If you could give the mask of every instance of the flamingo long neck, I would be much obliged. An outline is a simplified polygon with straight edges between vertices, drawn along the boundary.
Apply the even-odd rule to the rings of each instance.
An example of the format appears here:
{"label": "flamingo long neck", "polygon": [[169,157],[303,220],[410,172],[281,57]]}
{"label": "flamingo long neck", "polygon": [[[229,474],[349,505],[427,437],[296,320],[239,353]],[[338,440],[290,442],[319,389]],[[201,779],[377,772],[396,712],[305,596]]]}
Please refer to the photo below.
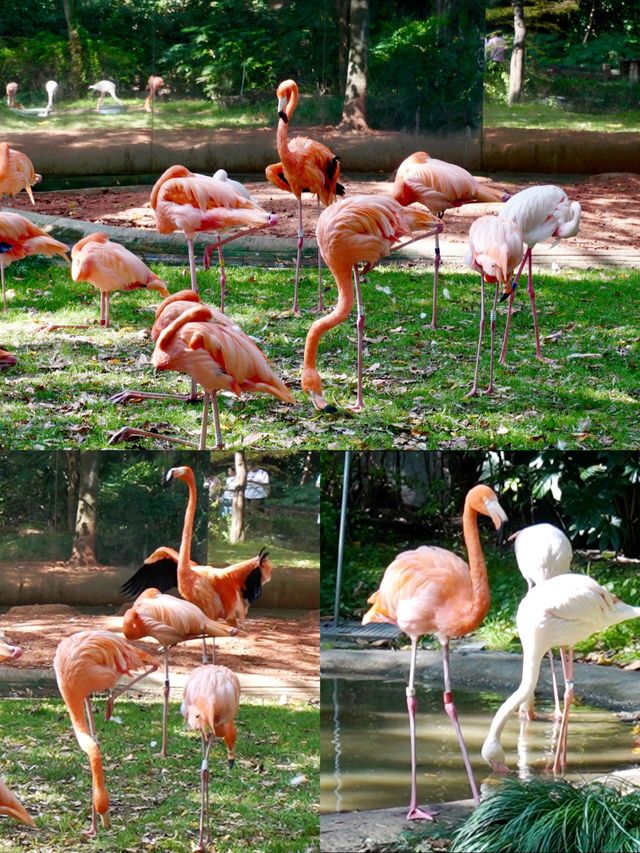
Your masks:
{"label": "flamingo long neck", "polygon": [[[523,666],[521,683],[514,693],[506,699],[495,714],[485,741],[485,746],[491,745],[493,749],[496,744],[500,746],[501,734],[507,722],[511,717],[514,711],[524,703],[528,705],[533,699],[539,676],[541,661],[547,650],[541,651],[533,647],[523,648]],[[485,750],[483,746],[483,754]]]}
{"label": "flamingo long neck", "polygon": [[306,338],[304,354],[304,370],[310,369],[315,371],[317,351],[321,337],[328,331],[343,322],[350,314],[354,301],[354,290],[351,275],[351,268],[334,270],[334,275],[339,291],[338,301],[334,309],[328,314],[316,320],[310,328]]}
{"label": "flamingo long neck", "polygon": [[84,712],[84,701],[82,697],[68,691],[61,684],[60,689],[65,703],[67,707],[79,746],[88,756],[90,764],[92,779],[93,802],[97,812],[102,815],[108,811],[109,805],[109,797],[106,790],[102,760],[99,748],[89,731]]}
{"label": "flamingo long neck", "polygon": [[187,471],[184,478],[188,489],[188,501],[185,513],[182,536],[178,560],[178,588],[182,596],[187,598],[191,577],[191,545],[193,533],[193,528],[197,502],[197,493],[193,471]]}
{"label": "flamingo long neck", "polygon": [[467,549],[472,588],[472,597],[459,622],[457,636],[462,636],[478,627],[488,612],[490,601],[490,597],[486,566],[478,529],[477,511],[471,506],[469,502],[465,502],[463,517],[463,535]]}
{"label": "flamingo long neck", "polygon": [[277,130],[277,148],[280,159],[284,166],[290,164],[294,158],[293,152],[289,150],[288,134],[289,122],[296,108],[298,100],[298,93],[296,89],[290,89],[285,111],[287,118],[286,122],[280,117]]}

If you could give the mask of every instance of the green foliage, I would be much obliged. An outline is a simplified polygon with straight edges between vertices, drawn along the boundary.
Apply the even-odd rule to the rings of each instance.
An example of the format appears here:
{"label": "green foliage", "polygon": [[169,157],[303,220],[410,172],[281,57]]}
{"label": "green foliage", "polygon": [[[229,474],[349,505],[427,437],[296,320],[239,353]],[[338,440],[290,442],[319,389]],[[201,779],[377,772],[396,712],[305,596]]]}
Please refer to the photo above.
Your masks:
{"label": "green foliage", "polygon": [[605,853],[637,853],[640,849],[640,789],[629,786],[610,787],[598,782],[580,785],[564,780],[547,781],[534,779],[527,782],[506,778],[497,791],[486,798],[453,837],[452,853],[461,853],[472,850],[476,853],[564,853],[591,853],[596,850]]}

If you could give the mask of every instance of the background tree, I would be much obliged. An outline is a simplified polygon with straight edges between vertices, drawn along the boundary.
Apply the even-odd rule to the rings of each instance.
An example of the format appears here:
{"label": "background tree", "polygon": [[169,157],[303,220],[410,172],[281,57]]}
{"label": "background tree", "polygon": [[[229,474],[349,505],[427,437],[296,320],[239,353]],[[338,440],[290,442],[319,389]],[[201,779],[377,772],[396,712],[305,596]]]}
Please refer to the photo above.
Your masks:
{"label": "background tree", "polygon": [[235,483],[232,503],[231,520],[231,525],[229,537],[230,544],[234,544],[244,540],[245,508],[245,493],[247,478],[247,467],[244,451],[237,451],[235,454]]}
{"label": "background tree", "polygon": [[79,481],[77,506],[74,536],[69,564],[73,566],[91,566],[97,564],[96,548],[98,475],[100,455],[98,451],[85,451],[80,457]]}
{"label": "background tree", "polygon": [[510,66],[508,101],[509,106],[520,101],[523,94],[525,66],[525,44],[526,30],[524,14],[524,3],[520,0],[512,0],[513,14],[514,37],[511,55]]}
{"label": "background tree", "polygon": [[349,15],[349,53],[343,110],[340,125],[340,129],[357,130],[368,130],[367,115],[367,84],[369,8],[368,0],[350,0]]}

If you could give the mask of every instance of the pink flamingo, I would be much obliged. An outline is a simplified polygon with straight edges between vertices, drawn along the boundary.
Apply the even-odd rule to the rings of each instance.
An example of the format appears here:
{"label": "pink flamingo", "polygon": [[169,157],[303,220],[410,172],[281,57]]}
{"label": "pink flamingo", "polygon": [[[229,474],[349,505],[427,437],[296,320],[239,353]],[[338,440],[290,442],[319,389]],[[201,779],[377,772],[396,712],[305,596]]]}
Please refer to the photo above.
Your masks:
{"label": "pink flamingo", "polygon": [[42,176],[36,173],[31,160],[26,154],[10,148],[8,143],[2,142],[0,146],[0,195],[15,195],[24,189],[29,197],[32,204],[36,204],[31,187],[42,181]]}
{"label": "pink flamingo", "polygon": [[[431,157],[425,151],[416,152],[405,159],[398,168],[391,194],[402,204],[407,205],[417,202],[423,204],[434,214],[442,218],[446,210],[468,203],[481,202],[487,203],[505,201],[509,196],[481,182],[460,166]],[[437,297],[438,275],[441,259],[438,232],[435,237],[433,297],[431,329],[437,329]]]}
{"label": "pink flamingo", "polygon": [[[31,826],[35,826],[34,820],[26,811],[19,800],[8,788],[4,782],[0,778],[0,814],[6,815],[23,824]],[[15,660],[22,656],[22,648],[10,645],[2,635],[0,635],[0,663],[10,659]]]}
{"label": "pink flamingo", "polygon": [[577,202],[570,202],[568,196],[561,188],[554,185],[544,185],[526,188],[510,198],[499,213],[500,218],[514,222],[521,230],[527,249],[511,287],[510,293],[502,298],[509,296],[508,310],[502,349],[499,362],[506,365],[507,344],[514,296],[524,265],[528,262],[528,290],[532,312],[536,345],[536,358],[542,360],[532,269],[532,251],[536,244],[553,237],[554,245],[561,239],[574,236],[578,233],[581,216],[581,205]]}
{"label": "pink flamingo", "polygon": [[493,216],[482,216],[472,224],[469,233],[469,245],[466,261],[470,267],[480,273],[481,281],[481,302],[480,325],[474,380],[469,396],[478,395],[477,383],[483,334],[485,325],[484,286],[485,281],[495,282],[495,290],[492,310],[490,316],[491,343],[490,348],[490,381],[485,393],[490,394],[495,390],[493,385],[494,369],[494,347],[498,293],[501,284],[506,287],[510,280],[514,269],[522,257],[524,249],[520,229],[512,221]]}
{"label": "pink flamingo", "polygon": [[235,748],[237,733],[234,719],[239,708],[240,684],[238,677],[225,666],[207,665],[195,669],[185,687],[182,712],[189,728],[200,730],[203,758],[201,769],[201,806],[199,836],[196,851],[205,851],[204,831],[206,822],[206,843],[209,844],[209,777],[208,762],[210,750],[215,737],[223,738],[227,747],[228,767],[233,768],[235,760]]}
{"label": "pink flamingo", "polygon": [[[357,368],[357,398],[352,410],[357,412],[363,409],[362,367],[365,315],[357,263],[366,261],[365,273],[394,249],[440,230],[442,226],[429,211],[413,207],[405,208],[389,196],[355,195],[325,209],[318,219],[317,230],[318,246],[337,284],[339,295],[336,307],[328,314],[316,320],[308,331],[305,345],[302,387],[318,410],[327,412],[336,411],[322,396],[322,383],[316,367],[316,357],[320,339],[324,333],[343,322],[351,311],[354,299],[354,280],[357,305],[357,329],[358,345]],[[430,230],[417,236],[412,233],[425,228]],[[402,243],[404,237],[410,238]]]}
{"label": "pink flamingo", "polygon": [[18,88],[17,82],[13,81],[6,84],[7,106],[10,108],[16,108],[16,96]]}
{"label": "pink flamingo", "polygon": [[[298,287],[304,234],[302,214],[302,192],[309,192],[317,196],[318,204],[331,205],[337,196],[344,194],[344,186],[339,183],[340,173],[339,159],[326,145],[307,137],[298,136],[290,140],[288,136],[289,123],[297,105],[299,93],[297,84],[292,80],[284,80],[277,89],[279,119],[277,133],[277,148],[280,161],[267,167],[265,173],[268,180],[280,189],[293,193],[298,202],[298,217],[299,221],[293,309],[294,314],[299,314]],[[318,283],[319,292],[318,311],[324,310],[321,274],[321,253],[319,249],[318,254]]]}
{"label": "pink flamingo", "polygon": [[372,605],[363,618],[362,623],[384,622],[396,625],[411,638],[411,659],[409,681],[406,691],[411,743],[411,799],[407,819],[433,820],[435,812],[417,807],[416,752],[415,722],[417,703],[414,686],[418,639],[425,633],[436,635],[442,647],[444,679],[444,708],[454,728],[462,754],[475,803],[479,804],[479,794],[460,727],[451,689],[449,657],[449,638],[463,636],[479,626],[488,612],[490,601],[486,567],[478,530],[478,514],[490,517],[501,538],[507,518],[494,492],[483,484],[472,488],[466,496],[463,514],[463,534],[469,558],[469,565],[450,551],[437,547],[425,546],[399,554],[386,570],[378,590],[367,601]]}

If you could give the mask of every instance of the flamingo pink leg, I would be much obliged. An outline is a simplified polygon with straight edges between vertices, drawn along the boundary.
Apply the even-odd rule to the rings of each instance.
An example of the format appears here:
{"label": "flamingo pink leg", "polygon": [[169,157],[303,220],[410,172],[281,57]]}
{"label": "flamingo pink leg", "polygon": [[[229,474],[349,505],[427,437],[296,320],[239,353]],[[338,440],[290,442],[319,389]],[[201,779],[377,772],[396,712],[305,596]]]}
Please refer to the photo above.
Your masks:
{"label": "flamingo pink leg", "polygon": [[506,360],[507,346],[510,327],[512,310],[515,293],[521,275],[528,257],[531,255],[531,249],[528,248],[523,258],[517,273],[512,280],[512,289],[509,298],[507,316],[505,326],[505,330],[499,363],[506,365]]}
{"label": "flamingo pink leg", "polygon": [[0,258],[0,275],[2,288],[3,310],[6,311],[7,309],[7,305],[5,287],[5,282],[4,265],[1,255]]}
{"label": "flamingo pink leg", "polygon": [[162,737],[161,756],[167,758],[167,734],[168,716],[170,689],[169,674],[169,649],[165,648],[164,652],[165,674],[163,693],[163,706],[162,729]]}
{"label": "flamingo pink leg", "polygon": [[207,829],[206,841],[208,844],[210,838],[209,819],[209,778],[208,761],[210,749],[213,741],[213,735],[209,734],[207,741],[202,732],[202,748],[203,758],[201,768],[201,808],[198,843],[195,849],[201,853],[206,849],[204,845],[205,819],[205,814]]}
{"label": "flamingo pink leg", "polygon": [[437,293],[439,272],[439,268],[441,264],[441,256],[439,242],[439,236],[437,231],[434,237],[435,244],[434,253],[434,270],[433,293],[431,327],[434,331],[437,327]]}
{"label": "flamingo pink leg", "polygon": [[226,269],[221,244],[218,243],[219,274],[220,278],[220,309],[223,314],[224,312],[226,285]]}
{"label": "flamingo pink leg", "polygon": [[475,396],[478,394],[477,383],[481,353],[482,341],[484,329],[485,321],[484,294],[484,274],[481,274],[481,299],[480,314],[479,335],[473,386],[466,396]]}
{"label": "flamingo pink leg", "polygon": [[357,337],[357,397],[355,405],[350,407],[351,411],[357,412],[362,411],[364,407],[363,396],[363,360],[364,342],[365,314],[359,274],[357,264],[353,269],[357,308],[357,319],[356,323]]}
{"label": "flamingo pink leg", "polygon": [[568,729],[570,709],[574,696],[573,673],[573,648],[563,649],[561,647],[560,652],[562,661],[565,685],[564,704],[555,756],[553,766],[553,773],[556,775],[560,773],[565,769],[567,761],[567,751]]}
{"label": "flamingo pink leg", "polygon": [[528,291],[530,299],[533,319],[536,347],[536,358],[542,361],[543,357],[541,351],[537,314],[535,300],[535,293],[533,285],[532,262],[532,254],[530,249],[528,252]]}
{"label": "flamingo pink leg", "polygon": [[449,655],[449,642],[441,640],[443,656],[444,688],[444,707],[446,712],[450,719],[455,731],[468,777],[475,805],[479,805],[480,799],[469,756],[459,723],[458,717],[451,690]]}
{"label": "flamingo pink leg", "polygon": [[[322,257],[318,246],[318,302],[316,310],[319,314],[325,310],[323,292],[322,269]],[[320,213],[320,201],[318,197],[317,204],[318,216]]]}
{"label": "flamingo pink leg", "polygon": [[[96,733],[91,706],[90,699],[85,698],[84,701],[86,715],[90,734],[93,740],[97,742]],[[91,826],[89,830],[84,830],[83,834],[93,838],[97,833],[97,814],[93,798],[93,789],[92,791],[91,797],[92,807],[92,811]]]}
{"label": "flamingo pink leg", "polygon": [[437,812],[426,809],[422,809],[417,806],[417,771],[416,748],[416,736],[415,723],[417,704],[414,685],[417,650],[417,637],[411,637],[412,644],[409,683],[406,689],[407,705],[409,720],[411,748],[411,798],[407,820],[424,820],[433,821]]}
{"label": "flamingo pink leg", "polygon": [[126,684],[117,690],[110,690],[105,708],[105,720],[109,720],[111,717],[116,699],[125,692],[132,688],[137,683],[156,670],[158,666],[154,665],[147,669]]}
{"label": "flamingo pink leg", "polygon": [[554,661],[553,655],[551,649],[549,649],[548,654],[551,670],[551,675],[555,706],[554,717],[556,719],[561,719],[562,713],[560,706],[557,680],[555,672]]}
{"label": "flamingo pink leg", "polygon": [[293,313],[299,316],[300,312],[298,298],[299,279],[300,273],[302,250],[304,239],[304,235],[302,211],[302,199],[298,198],[298,204],[299,222],[297,248],[296,270],[295,274],[294,293]]}
{"label": "flamingo pink leg", "polygon": [[498,297],[498,292],[499,284],[496,283],[495,291],[492,310],[490,316],[490,381],[486,391],[487,394],[492,394],[494,390],[493,380],[494,378],[494,349],[496,325],[496,313]]}
{"label": "flamingo pink leg", "polygon": [[186,237],[188,251],[191,285],[191,289],[198,294],[199,290],[196,272],[196,264],[193,238]]}

